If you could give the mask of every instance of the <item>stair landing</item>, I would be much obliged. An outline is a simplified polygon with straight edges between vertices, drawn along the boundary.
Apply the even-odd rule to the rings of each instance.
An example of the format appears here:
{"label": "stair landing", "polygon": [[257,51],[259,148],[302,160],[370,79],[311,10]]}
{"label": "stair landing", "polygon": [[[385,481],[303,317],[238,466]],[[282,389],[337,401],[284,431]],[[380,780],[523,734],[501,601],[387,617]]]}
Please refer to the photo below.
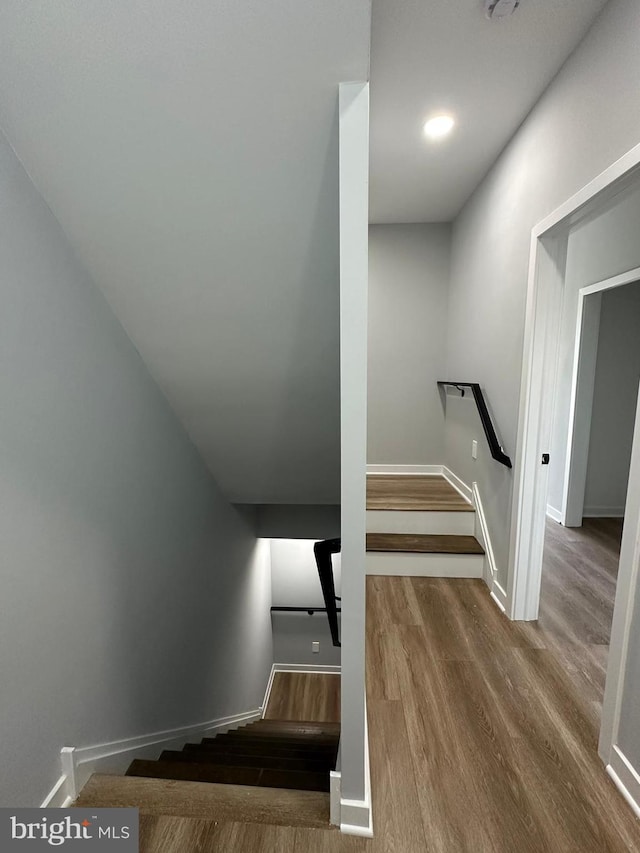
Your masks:
{"label": "stair landing", "polygon": [[367,497],[366,510],[417,511],[460,512],[474,512],[473,506],[442,476],[400,475],[367,475]]}
{"label": "stair landing", "polygon": [[168,816],[207,819],[218,822],[237,822],[320,828],[326,829],[329,824],[329,795],[321,792],[282,789],[128,776],[94,774],[86,784],[74,805],[83,808],[118,807],[138,807],[141,815]]}

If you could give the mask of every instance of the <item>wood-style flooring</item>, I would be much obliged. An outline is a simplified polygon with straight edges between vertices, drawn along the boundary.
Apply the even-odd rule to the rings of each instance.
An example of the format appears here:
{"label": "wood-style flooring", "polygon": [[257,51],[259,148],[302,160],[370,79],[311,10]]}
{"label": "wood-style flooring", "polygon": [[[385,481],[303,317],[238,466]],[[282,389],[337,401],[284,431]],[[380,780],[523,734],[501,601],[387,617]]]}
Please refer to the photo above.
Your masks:
{"label": "wood-style flooring", "polygon": [[[498,611],[482,581],[420,578],[376,577],[367,578],[367,693],[375,838],[371,840],[341,835],[336,830],[142,816],[142,853],[181,853],[185,851],[244,853],[482,853],[615,853],[640,850],[640,824],[606,774],[596,751],[598,728],[592,695],[583,691],[583,677],[566,677],[579,645],[606,646],[606,622],[612,599],[612,565],[602,556],[615,545],[616,535],[598,522],[589,522],[581,532],[569,531],[568,537],[586,537],[584,556],[570,557],[574,544],[564,538],[565,530],[550,530],[540,623],[512,623]],[[575,584],[584,600],[579,606],[568,589]],[[589,586],[594,570],[601,586]]]}
{"label": "wood-style flooring", "polygon": [[273,720],[306,721],[338,723],[340,719],[340,676],[331,674],[288,672],[277,672],[275,674],[264,719]]}
{"label": "wood-style flooring", "polygon": [[539,619],[534,623],[527,623],[526,628],[532,644],[550,649],[555,653],[582,696],[591,706],[594,722],[599,726],[603,698],[618,567],[623,520],[611,518],[584,518],[582,528],[566,528],[547,518]]}
{"label": "wood-style flooring", "polygon": [[484,554],[484,550],[478,541],[474,536],[466,535],[374,533],[366,533],[366,551],[371,552],[377,551],[390,552],[433,553],[450,554]]}
{"label": "wood-style flooring", "polygon": [[423,476],[367,475],[366,510],[375,510],[474,512],[473,507],[450,484],[443,476]]}

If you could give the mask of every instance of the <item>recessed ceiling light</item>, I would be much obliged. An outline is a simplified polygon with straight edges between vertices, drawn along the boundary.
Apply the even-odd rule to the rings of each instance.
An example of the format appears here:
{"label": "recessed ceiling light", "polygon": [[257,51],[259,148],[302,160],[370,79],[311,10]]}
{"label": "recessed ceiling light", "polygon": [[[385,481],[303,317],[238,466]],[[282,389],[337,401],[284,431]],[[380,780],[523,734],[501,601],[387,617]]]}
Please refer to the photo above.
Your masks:
{"label": "recessed ceiling light", "polygon": [[455,121],[451,115],[438,115],[427,120],[424,126],[424,132],[427,137],[433,140],[441,139],[447,136],[452,130],[455,125]]}

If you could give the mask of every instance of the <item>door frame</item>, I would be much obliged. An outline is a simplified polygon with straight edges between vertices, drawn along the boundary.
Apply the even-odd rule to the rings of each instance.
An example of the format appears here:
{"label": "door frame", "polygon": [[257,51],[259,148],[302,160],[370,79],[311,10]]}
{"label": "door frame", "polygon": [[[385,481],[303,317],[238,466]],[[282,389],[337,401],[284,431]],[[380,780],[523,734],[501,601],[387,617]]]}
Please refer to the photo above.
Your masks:
{"label": "door frame", "polygon": [[582,524],[589,450],[590,429],[593,406],[596,366],[598,348],[602,294],[607,291],[637,282],[640,278],[640,266],[623,273],[581,288],[578,292],[577,320],[572,375],[568,429],[560,522],[565,526],[579,528]]}
{"label": "door frame", "polygon": [[510,568],[507,595],[507,612],[512,620],[534,620],[538,617],[547,501],[548,467],[541,464],[541,454],[550,451],[556,381],[557,352],[568,239],[571,228],[588,217],[596,216],[619,194],[640,180],[640,143],[605,170],[532,229],[529,267],[516,460],[512,509],[513,522],[510,540],[509,563]]}

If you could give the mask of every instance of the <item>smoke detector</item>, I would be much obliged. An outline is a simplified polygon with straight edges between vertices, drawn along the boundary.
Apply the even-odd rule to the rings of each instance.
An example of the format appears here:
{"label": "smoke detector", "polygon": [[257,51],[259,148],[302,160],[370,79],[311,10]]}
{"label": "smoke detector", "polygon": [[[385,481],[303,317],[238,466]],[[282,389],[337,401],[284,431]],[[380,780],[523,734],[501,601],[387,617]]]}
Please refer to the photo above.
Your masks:
{"label": "smoke detector", "polygon": [[485,13],[487,18],[494,19],[505,17],[512,14],[519,5],[520,0],[484,0],[485,4]]}

